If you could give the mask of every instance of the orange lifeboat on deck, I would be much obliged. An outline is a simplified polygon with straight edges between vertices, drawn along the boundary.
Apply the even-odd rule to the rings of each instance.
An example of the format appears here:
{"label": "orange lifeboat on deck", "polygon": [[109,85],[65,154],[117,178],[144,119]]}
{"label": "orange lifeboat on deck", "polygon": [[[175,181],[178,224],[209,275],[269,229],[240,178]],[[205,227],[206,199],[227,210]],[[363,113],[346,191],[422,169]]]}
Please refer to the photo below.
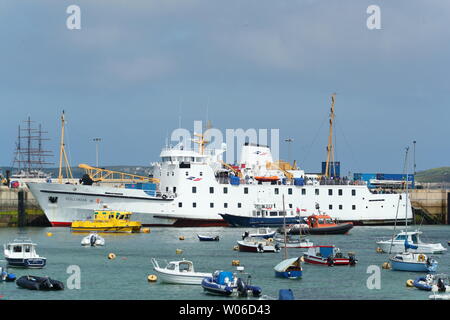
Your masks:
{"label": "orange lifeboat on deck", "polygon": [[277,176],[256,176],[254,177],[257,181],[266,182],[271,182],[280,180],[281,179]]}

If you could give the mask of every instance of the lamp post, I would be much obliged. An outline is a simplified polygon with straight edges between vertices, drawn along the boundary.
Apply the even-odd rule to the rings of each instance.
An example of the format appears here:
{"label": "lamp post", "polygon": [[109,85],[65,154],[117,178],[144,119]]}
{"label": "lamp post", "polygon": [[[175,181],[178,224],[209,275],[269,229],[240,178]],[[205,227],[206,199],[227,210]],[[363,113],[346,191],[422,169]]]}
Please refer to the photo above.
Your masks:
{"label": "lamp post", "polygon": [[101,138],[93,138],[92,142],[93,141],[96,142],[96,166],[98,169],[99,163],[99,142],[103,141],[102,140]]}

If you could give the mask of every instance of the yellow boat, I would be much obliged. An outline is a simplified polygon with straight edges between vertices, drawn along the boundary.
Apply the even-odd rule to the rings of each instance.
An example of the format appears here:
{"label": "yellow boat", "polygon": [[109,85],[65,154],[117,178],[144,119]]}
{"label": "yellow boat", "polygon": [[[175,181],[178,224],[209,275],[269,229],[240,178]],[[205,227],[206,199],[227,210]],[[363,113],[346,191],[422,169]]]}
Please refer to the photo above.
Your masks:
{"label": "yellow boat", "polygon": [[87,220],[73,221],[71,225],[72,231],[85,232],[97,231],[100,232],[125,232],[129,233],[134,232],[140,232],[141,227],[141,223],[137,221],[130,221],[130,217],[132,214],[132,212],[123,211],[103,210],[94,211],[94,220]]}

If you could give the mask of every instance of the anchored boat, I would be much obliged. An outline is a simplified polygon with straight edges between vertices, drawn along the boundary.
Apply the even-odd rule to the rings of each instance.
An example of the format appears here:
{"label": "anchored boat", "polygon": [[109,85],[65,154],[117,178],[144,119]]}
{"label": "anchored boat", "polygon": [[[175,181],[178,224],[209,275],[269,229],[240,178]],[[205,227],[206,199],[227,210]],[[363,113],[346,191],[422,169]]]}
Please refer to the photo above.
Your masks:
{"label": "anchored boat", "polygon": [[52,279],[48,277],[42,277],[34,276],[26,275],[28,276],[23,276],[16,280],[16,283],[19,287],[31,290],[36,290],[53,291],[64,290],[64,284],[60,281]]}
{"label": "anchored boat", "polygon": [[81,244],[83,246],[104,246],[105,244],[105,239],[99,235],[95,232],[92,233],[82,239]]}
{"label": "anchored boat", "polygon": [[436,285],[438,293],[439,292],[450,292],[449,279],[448,275],[444,274],[432,275],[433,274],[428,274],[425,276],[421,276],[415,279],[413,283],[414,287],[419,288],[417,289],[428,291],[432,291],[434,285],[435,287]]}
{"label": "anchored boat", "polygon": [[357,262],[357,260],[353,254],[349,254],[348,257],[343,256],[339,248],[337,248],[334,246],[313,246],[308,249],[307,253],[304,254],[304,261],[308,263],[315,264],[332,266],[337,265],[355,265]]}
{"label": "anchored boat", "polygon": [[201,241],[218,241],[220,240],[219,236],[211,236],[201,235],[197,234],[198,239]]}
{"label": "anchored boat", "polygon": [[35,247],[38,246],[29,239],[23,240],[17,239],[12,242],[4,245],[4,255],[7,262],[8,266],[12,267],[35,268],[41,268],[45,267],[46,263],[46,258],[39,256],[36,252]]}
{"label": "anchored boat", "polygon": [[409,248],[409,252],[418,253],[428,253],[435,254],[444,253],[448,248],[443,247],[441,243],[426,243],[421,241],[420,237],[421,231],[415,230],[417,231],[408,232],[402,231],[397,235],[388,240],[382,240],[377,242],[378,247],[382,249],[384,253],[385,252],[399,253],[404,252],[405,248],[405,241],[412,244],[418,248]]}
{"label": "anchored boat", "polygon": [[193,263],[184,259],[180,261],[172,261],[166,264],[165,268],[160,267],[156,259],[152,257],[151,261],[153,266],[154,271],[156,272],[163,282],[173,284],[178,284],[197,285],[201,284],[203,279],[207,277],[211,277],[213,275],[210,273],[195,272]]}
{"label": "anchored boat", "polygon": [[245,238],[245,239],[241,241],[237,241],[238,245],[239,251],[246,252],[255,252],[259,253],[270,252],[279,252],[280,250],[280,246],[272,241],[271,241],[255,238]]}
{"label": "anchored boat", "polygon": [[256,230],[256,232],[247,231],[243,234],[242,238],[244,239],[248,237],[254,238],[258,238],[269,239],[274,237],[276,233],[276,231],[271,230],[271,229],[267,227],[265,228],[260,228]]}
{"label": "anchored boat", "polygon": [[94,231],[105,232],[126,232],[124,233],[140,232],[141,227],[141,223],[137,221],[131,221],[130,218],[133,212],[123,211],[106,210],[98,210],[94,212],[94,219],[90,220],[91,219],[85,220],[73,221],[71,225],[71,230],[77,232],[90,232]]}
{"label": "anchored boat", "polygon": [[203,279],[201,284],[205,292],[210,294],[228,296],[237,295],[241,297],[246,297],[250,294],[258,298],[261,294],[262,290],[260,287],[251,285],[250,282],[250,276],[246,282],[241,278],[231,272],[218,270],[219,271],[215,271],[212,277],[207,277]]}

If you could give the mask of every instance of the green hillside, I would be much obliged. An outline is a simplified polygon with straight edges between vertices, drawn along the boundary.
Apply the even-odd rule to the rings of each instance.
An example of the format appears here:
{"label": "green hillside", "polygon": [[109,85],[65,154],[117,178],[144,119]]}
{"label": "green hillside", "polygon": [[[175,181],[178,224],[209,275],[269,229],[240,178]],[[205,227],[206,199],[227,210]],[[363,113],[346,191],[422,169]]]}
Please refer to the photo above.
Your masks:
{"label": "green hillside", "polygon": [[438,168],[435,168],[419,172],[416,173],[416,181],[421,182],[439,183],[444,182],[450,182],[450,167],[442,167]]}

